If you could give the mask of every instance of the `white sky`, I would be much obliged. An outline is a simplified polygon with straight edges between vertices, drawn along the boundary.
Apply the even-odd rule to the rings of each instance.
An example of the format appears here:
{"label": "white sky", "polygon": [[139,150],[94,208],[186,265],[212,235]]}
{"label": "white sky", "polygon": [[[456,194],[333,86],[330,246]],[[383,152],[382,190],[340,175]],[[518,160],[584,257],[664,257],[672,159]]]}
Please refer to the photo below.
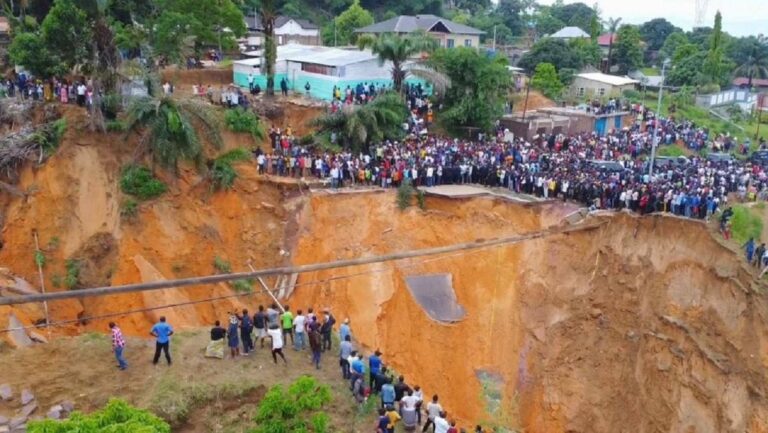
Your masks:
{"label": "white sky", "polygon": [[[621,17],[624,23],[639,24],[654,18],[663,17],[677,26],[689,31],[694,23],[696,0],[582,0],[582,2],[590,6],[597,2],[603,19]],[[715,13],[719,9],[723,17],[723,29],[731,35],[738,36],[768,34],[768,0],[709,0],[704,20],[705,25],[712,27]],[[541,4],[551,5],[555,0],[537,0]],[[565,4],[578,2],[580,0],[565,0]]]}

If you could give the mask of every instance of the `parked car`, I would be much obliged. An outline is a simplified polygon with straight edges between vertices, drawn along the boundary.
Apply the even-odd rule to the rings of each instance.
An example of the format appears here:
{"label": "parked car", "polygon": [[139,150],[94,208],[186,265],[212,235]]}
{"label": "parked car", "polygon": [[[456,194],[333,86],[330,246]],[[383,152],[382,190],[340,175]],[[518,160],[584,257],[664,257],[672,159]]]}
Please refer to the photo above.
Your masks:
{"label": "parked car", "polygon": [[768,165],[768,150],[759,150],[754,152],[753,152],[749,159],[751,162],[762,165]]}
{"label": "parked car", "polygon": [[733,158],[731,154],[727,153],[709,153],[706,158],[708,161],[717,162],[728,162],[733,160]]}

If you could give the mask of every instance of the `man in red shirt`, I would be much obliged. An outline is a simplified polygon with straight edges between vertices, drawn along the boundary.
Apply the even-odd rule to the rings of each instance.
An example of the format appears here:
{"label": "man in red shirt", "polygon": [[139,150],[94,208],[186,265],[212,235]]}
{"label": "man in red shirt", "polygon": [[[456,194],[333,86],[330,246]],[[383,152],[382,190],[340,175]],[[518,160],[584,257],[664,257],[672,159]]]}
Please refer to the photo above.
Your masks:
{"label": "man in red shirt", "polygon": [[120,329],[114,322],[110,322],[109,327],[111,331],[112,341],[112,349],[118,362],[118,366],[120,370],[125,370],[128,366],[123,356],[123,352],[125,347],[125,341],[123,337],[122,333]]}

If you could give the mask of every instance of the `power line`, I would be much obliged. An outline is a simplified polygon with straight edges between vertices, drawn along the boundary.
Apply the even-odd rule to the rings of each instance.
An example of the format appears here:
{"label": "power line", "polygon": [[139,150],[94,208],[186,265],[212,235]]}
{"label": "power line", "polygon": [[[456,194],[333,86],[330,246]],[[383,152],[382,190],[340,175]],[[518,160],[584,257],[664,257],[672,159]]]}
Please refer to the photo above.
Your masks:
{"label": "power line", "polygon": [[[108,313],[101,315],[91,316],[54,322],[49,322],[48,325],[31,325],[0,329],[0,333],[13,332],[11,331],[34,329],[47,329],[53,327],[62,327],[68,325],[86,322],[130,315],[172,308],[182,307],[234,298],[248,296],[264,295],[264,291],[261,292],[241,293],[197,300],[152,307]],[[394,270],[393,268],[386,268],[382,269],[375,269],[367,271],[322,279],[297,284],[293,287],[319,285],[330,282],[353,278],[375,273],[390,272]],[[443,260],[455,257],[479,252],[479,249],[434,258],[421,260],[416,263],[405,265],[401,265],[400,268],[409,268],[439,260]]]}
{"label": "power line", "polygon": [[523,235],[455,244],[447,246],[409,251],[385,255],[298,266],[287,266],[247,272],[222,274],[199,277],[115,286],[110,286],[79,290],[7,297],[0,298],[0,305],[13,305],[67,299],[84,298],[88,297],[157,290],[180,287],[211,284],[246,279],[252,279],[275,275],[286,275],[295,274],[398,260],[482,248],[491,246],[513,244],[544,237],[596,229],[603,223],[589,224],[591,225],[545,230]]}

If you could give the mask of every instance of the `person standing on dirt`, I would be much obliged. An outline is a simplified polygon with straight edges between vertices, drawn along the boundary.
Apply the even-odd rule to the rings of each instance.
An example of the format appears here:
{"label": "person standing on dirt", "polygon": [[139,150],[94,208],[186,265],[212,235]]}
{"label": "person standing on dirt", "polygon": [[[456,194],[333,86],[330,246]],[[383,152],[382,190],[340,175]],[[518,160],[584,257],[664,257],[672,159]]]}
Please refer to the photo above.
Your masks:
{"label": "person standing on dirt", "polygon": [[760,268],[762,264],[763,255],[764,255],[766,251],[766,247],[765,243],[761,243],[757,248],[755,253],[755,257],[754,264],[757,268]]}
{"label": "person standing on dirt", "polygon": [[166,316],[161,316],[158,323],[155,324],[152,328],[150,334],[156,338],[156,348],[152,364],[157,365],[160,357],[161,351],[163,351],[169,367],[172,363],[172,362],[169,350],[170,338],[174,333],[172,326],[166,323]]}
{"label": "person standing on dirt", "polygon": [[351,341],[351,339],[348,335],[345,340],[340,343],[339,359],[339,363],[342,373],[342,378],[346,380],[350,379],[350,368],[348,360],[349,357],[353,351],[353,347]]}
{"label": "person standing on dirt", "polygon": [[400,412],[402,412],[402,406],[400,402],[407,392],[411,391],[411,389],[404,380],[404,376],[400,375],[397,382],[394,386],[395,390],[395,401],[398,402]]}
{"label": "person standing on dirt", "polygon": [[395,398],[395,390],[390,378],[388,378],[384,384],[381,389],[381,393],[380,394],[382,407],[394,406]]}
{"label": "person standing on dirt", "polygon": [[323,322],[321,327],[322,341],[322,351],[332,351],[332,342],[331,335],[333,331],[333,326],[335,325],[336,321],[335,317],[331,314],[329,309],[327,307],[324,311],[324,315]]}
{"label": "person standing on dirt", "polygon": [[432,397],[432,401],[428,404],[426,409],[427,415],[427,420],[422,429],[422,433],[426,432],[431,425],[434,432],[435,426],[435,420],[443,411],[442,406],[438,403],[439,398],[437,394]]}
{"label": "person standing on dirt", "polygon": [[381,358],[382,353],[377,349],[374,354],[370,356],[368,360],[369,366],[369,384],[370,388],[374,389],[374,382],[376,377],[381,370],[382,363]]}
{"label": "person standing on dirt", "polygon": [[283,96],[288,96],[288,86],[287,82],[285,78],[282,78],[280,84],[281,91]]}
{"label": "person standing on dirt", "polygon": [[261,348],[264,348],[264,341],[267,336],[266,330],[267,320],[263,305],[259,305],[258,312],[254,314],[253,320],[256,331],[256,336],[257,340],[259,340]]}
{"label": "person standing on dirt", "polygon": [[287,343],[288,339],[286,336],[290,336],[291,344],[295,344],[293,334],[293,315],[290,311],[289,306],[286,305],[283,313],[281,317],[282,328],[285,342]]}
{"label": "person standing on dirt", "polygon": [[280,329],[278,307],[276,303],[273,303],[267,310],[266,314],[267,320],[267,329]]}
{"label": "person standing on dirt", "polygon": [[351,336],[350,319],[346,318],[343,323],[340,327],[339,331],[339,335],[340,341],[345,341],[349,336],[351,342],[352,334]]}
{"label": "person standing on dirt", "polygon": [[309,82],[306,82],[305,86],[306,95],[309,96],[310,96],[310,91],[311,87]]}
{"label": "person standing on dirt", "polygon": [[277,354],[283,359],[285,365],[287,365],[287,361],[282,351],[284,344],[282,331],[278,327],[272,328],[268,329],[268,335],[270,336],[272,345],[272,355],[274,363],[277,364]]}
{"label": "person standing on dirt", "polygon": [[755,252],[755,242],[753,238],[749,238],[749,240],[745,243],[743,247],[745,249],[747,262],[752,264],[754,254]]}
{"label": "person standing on dirt", "polygon": [[253,323],[247,309],[242,309],[242,316],[239,317],[240,321],[240,325],[241,337],[243,344],[243,355],[248,356],[250,352],[254,350],[254,345],[252,337],[253,327]]}
{"label": "person standing on dirt", "polygon": [[302,310],[297,310],[297,316],[293,319],[294,333],[294,350],[303,350],[306,344],[306,317],[302,314]]}
{"label": "person standing on dirt", "polygon": [[254,77],[253,73],[249,73],[247,79],[248,85],[249,87],[249,91],[253,91],[254,81]]}
{"label": "person standing on dirt", "polygon": [[320,329],[319,325],[316,320],[311,324],[310,324],[308,332],[309,336],[309,343],[312,353],[312,361],[316,368],[316,369],[320,369],[320,362],[322,350],[322,346]]}
{"label": "person standing on dirt", "polygon": [[125,346],[125,341],[123,337],[122,333],[120,329],[114,322],[110,322],[109,327],[111,331],[112,343],[112,349],[118,363],[119,370],[125,370],[127,367],[127,363],[124,358],[123,354]]}
{"label": "person standing on dirt", "polygon": [[239,321],[235,311],[230,315],[229,326],[227,333],[228,341],[228,345],[230,349],[232,359],[236,358],[240,355],[239,346],[238,327]]}
{"label": "person standing on dirt", "polygon": [[447,419],[447,412],[441,411],[434,419],[434,433],[449,433],[450,425]]}

